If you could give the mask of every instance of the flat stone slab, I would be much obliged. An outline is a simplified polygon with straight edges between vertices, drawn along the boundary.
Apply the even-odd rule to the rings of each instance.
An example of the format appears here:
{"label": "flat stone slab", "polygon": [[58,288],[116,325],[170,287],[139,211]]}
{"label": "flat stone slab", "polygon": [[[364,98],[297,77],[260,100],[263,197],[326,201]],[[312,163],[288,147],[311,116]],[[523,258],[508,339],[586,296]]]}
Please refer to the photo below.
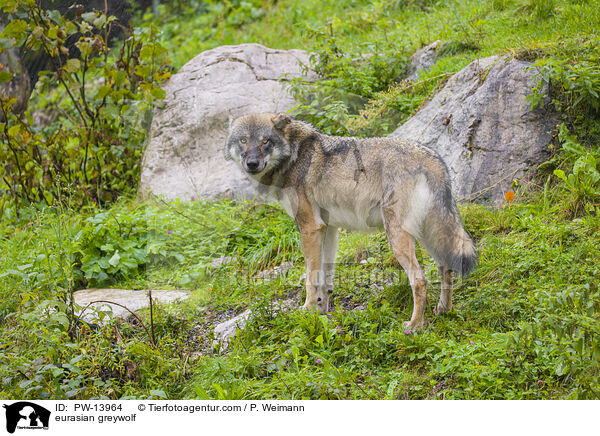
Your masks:
{"label": "flat stone slab", "polygon": [[[149,305],[148,290],[105,289],[85,289],[74,292],[74,299],[75,303],[85,309],[84,313],[80,313],[80,318],[89,322],[98,321],[93,309],[98,310],[112,310],[113,318],[127,318],[131,313],[122,306],[126,307],[133,312],[150,306]],[[156,290],[152,289],[152,297],[154,302],[165,303],[170,303],[176,301],[181,301],[190,297],[189,293],[181,290]],[[116,304],[111,304],[107,302],[118,303]]]}

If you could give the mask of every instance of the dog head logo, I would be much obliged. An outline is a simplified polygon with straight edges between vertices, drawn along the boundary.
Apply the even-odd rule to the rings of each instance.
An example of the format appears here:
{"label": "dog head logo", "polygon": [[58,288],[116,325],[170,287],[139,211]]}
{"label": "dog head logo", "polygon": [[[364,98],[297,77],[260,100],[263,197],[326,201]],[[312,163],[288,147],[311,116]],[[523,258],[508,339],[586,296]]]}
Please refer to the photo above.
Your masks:
{"label": "dog head logo", "polygon": [[6,410],[6,426],[8,433],[14,433],[16,428],[35,429],[48,429],[50,416],[50,411],[34,403],[22,401],[3,406]]}

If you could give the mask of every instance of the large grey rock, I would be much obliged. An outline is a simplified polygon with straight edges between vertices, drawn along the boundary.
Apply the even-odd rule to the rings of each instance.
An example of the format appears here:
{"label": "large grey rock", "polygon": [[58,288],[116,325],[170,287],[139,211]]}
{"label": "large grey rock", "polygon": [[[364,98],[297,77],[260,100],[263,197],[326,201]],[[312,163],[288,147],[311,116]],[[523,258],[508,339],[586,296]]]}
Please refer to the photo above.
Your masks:
{"label": "large grey rock", "polygon": [[165,85],[166,96],[163,107],[155,111],[150,134],[150,138],[144,158],[139,191],[142,197],[147,197],[150,193],[170,199],[215,198],[226,196],[252,198],[258,193],[248,179],[234,163],[224,160],[223,153],[229,121],[239,116],[250,113],[287,111],[295,106],[295,101],[286,90],[287,82],[281,78],[299,77],[303,75],[301,64],[308,65],[308,55],[302,50],[273,50],[257,44],[244,44],[236,46],[223,46],[202,53],[183,66]]}
{"label": "large grey rock", "polygon": [[525,99],[531,92],[535,73],[528,62],[494,56],[475,61],[449,79],[445,87],[415,115],[390,135],[417,141],[437,151],[449,167],[454,193],[459,199],[500,201],[513,180],[520,177],[531,167],[546,160],[548,156],[548,145],[559,117],[549,109],[530,110],[530,105]]}
{"label": "large grey rock", "polygon": [[[78,316],[87,321],[94,321],[95,316],[93,312],[90,308],[97,310],[110,310],[114,318],[126,318],[130,315],[129,311],[134,312],[149,306],[149,299],[147,294],[147,290],[103,289],[85,289],[74,292],[74,302],[86,310]],[[163,303],[169,303],[189,298],[189,293],[177,290],[152,290],[152,295],[153,301]]]}

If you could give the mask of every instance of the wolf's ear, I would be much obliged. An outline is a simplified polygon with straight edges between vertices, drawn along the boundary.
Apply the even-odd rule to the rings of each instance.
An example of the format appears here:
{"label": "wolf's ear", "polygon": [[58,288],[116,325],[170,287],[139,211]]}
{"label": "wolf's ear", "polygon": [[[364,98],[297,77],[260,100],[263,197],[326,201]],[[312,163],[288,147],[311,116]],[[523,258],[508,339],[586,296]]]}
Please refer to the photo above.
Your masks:
{"label": "wolf's ear", "polygon": [[283,113],[282,113],[275,115],[271,120],[273,123],[274,127],[278,130],[283,130],[287,125],[291,123],[291,119],[288,114]]}

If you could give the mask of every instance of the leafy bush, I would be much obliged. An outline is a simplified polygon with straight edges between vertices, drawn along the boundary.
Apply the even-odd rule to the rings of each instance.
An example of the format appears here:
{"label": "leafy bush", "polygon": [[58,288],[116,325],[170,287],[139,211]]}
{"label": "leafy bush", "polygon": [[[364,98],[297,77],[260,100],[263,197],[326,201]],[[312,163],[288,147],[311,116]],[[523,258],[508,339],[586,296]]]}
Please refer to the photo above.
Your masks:
{"label": "leafy bush", "polygon": [[[597,61],[592,59],[572,64],[566,61],[553,58],[544,58],[535,62],[537,82],[528,98],[533,108],[543,106],[547,96],[543,90],[548,90],[553,107],[561,113],[564,121],[559,127],[558,138],[561,145],[561,152],[559,156],[561,168],[555,169],[554,174],[563,181],[565,189],[571,194],[566,204],[566,211],[572,215],[579,215],[583,212],[595,212],[600,198],[600,174],[598,164],[600,153],[597,140],[600,136],[600,66]],[[576,132],[575,136],[571,131]]]}
{"label": "leafy bush", "polygon": [[578,215],[584,210],[587,212],[594,212],[599,205],[600,195],[600,168],[598,164],[600,160],[600,149],[588,150],[580,144],[575,136],[570,134],[564,123],[560,125],[559,138],[562,144],[562,155],[572,167],[572,172],[567,174],[561,169],[554,170],[554,174],[564,182],[564,185],[571,195],[569,204],[567,210],[571,211],[574,215]]}
{"label": "leafy bush", "polygon": [[[51,60],[54,71],[43,73],[37,91],[43,93],[58,88],[55,101],[40,109],[58,111],[58,121],[44,127],[34,125],[30,110],[21,116],[11,112],[15,98],[3,98],[0,107],[6,121],[0,124],[0,159],[3,163],[1,177],[4,186],[0,189],[0,214],[16,213],[24,203],[41,202],[51,205],[60,199],[62,189],[69,192],[72,201],[80,204],[90,201],[106,204],[136,186],[145,137],[146,117],[155,100],[163,98],[165,94],[158,85],[170,75],[165,68],[166,50],[156,42],[157,28],[150,26],[145,29],[137,29],[127,35],[116,52],[109,50],[108,34],[115,18],[96,12],[81,13],[71,20],[55,11],[42,9],[35,0],[22,2],[10,1],[4,2],[2,11],[13,15],[14,19],[8,24],[2,33],[4,48],[24,46],[27,50],[38,51]],[[70,57],[70,50],[78,52],[79,57]],[[10,76],[2,76],[3,81],[10,80]]]}
{"label": "leafy bush", "polygon": [[348,134],[346,123],[350,115],[357,114],[366,101],[396,82],[405,71],[408,61],[407,55],[390,41],[380,39],[359,45],[359,51],[351,52],[344,51],[341,40],[356,26],[366,27],[380,26],[384,29],[390,24],[383,17],[369,14],[356,14],[351,20],[344,22],[334,18],[324,26],[306,27],[307,36],[313,45],[310,49],[310,68],[320,77],[317,82],[308,82],[297,78],[292,81],[290,90],[299,103],[295,108],[296,115],[309,122],[322,131],[329,134]]}
{"label": "leafy bush", "polygon": [[581,116],[600,116],[600,66],[597,59],[591,59],[571,64],[567,60],[552,58],[544,58],[536,61],[534,65],[536,71],[537,83],[532,93],[528,98],[534,108],[538,107],[543,105],[545,96],[542,89],[549,89],[554,107],[560,112],[564,112],[569,122],[581,122]]}
{"label": "leafy bush", "polygon": [[172,257],[181,260],[183,256],[179,253],[167,251],[167,232],[154,229],[142,209],[131,213],[111,215],[103,211],[86,220],[87,225],[77,236],[78,253],[76,260],[88,284],[94,286],[118,279],[129,277],[144,270],[146,265],[161,261],[165,261]]}
{"label": "leafy bush", "polygon": [[426,99],[450,73],[445,73],[440,75],[428,75],[414,82],[410,81],[402,81],[391,86],[388,90],[380,92],[361,109],[358,114],[351,117],[347,120],[347,127],[349,132],[363,136],[383,136],[390,133],[405,121],[423,104]]}
{"label": "leafy bush", "polygon": [[[134,283],[147,280],[150,276],[162,277],[166,283],[189,287],[209,279],[214,269],[211,264],[216,258],[227,256],[231,260],[217,270],[225,274],[238,273],[248,274],[292,260],[296,260],[300,254],[298,235],[293,232],[293,220],[272,206],[247,203],[195,201],[188,204],[176,202],[166,205],[160,202],[129,206],[126,202],[115,205],[111,211],[101,211],[85,219],[80,230],[74,237],[74,267],[76,271],[78,284],[95,286],[127,281]],[[174,265],[178,265],[177,276],[166,280],[165,271],[173,270]]]}

